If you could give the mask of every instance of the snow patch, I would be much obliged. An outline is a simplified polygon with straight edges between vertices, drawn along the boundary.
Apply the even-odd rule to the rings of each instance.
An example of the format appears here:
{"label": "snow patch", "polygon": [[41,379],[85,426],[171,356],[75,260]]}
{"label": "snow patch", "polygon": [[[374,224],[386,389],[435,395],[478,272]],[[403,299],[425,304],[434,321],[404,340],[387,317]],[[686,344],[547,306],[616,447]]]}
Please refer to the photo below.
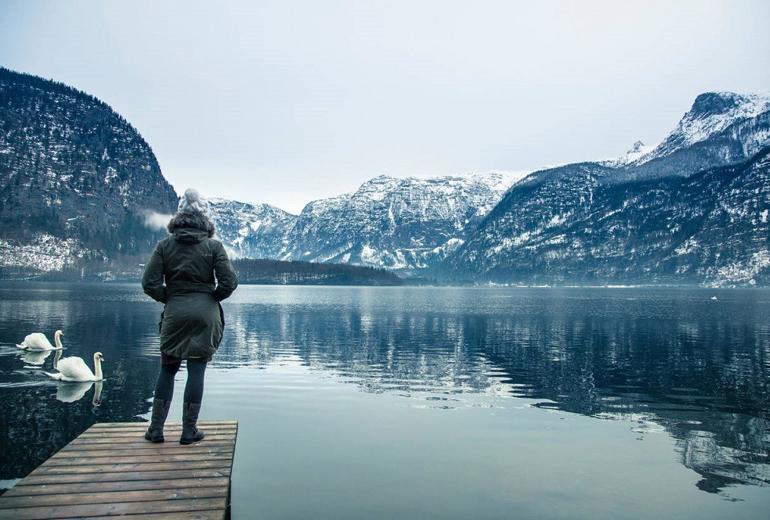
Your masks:
{"label": "snow patch", "polygon": [[747,263],[736,262],[718,269],[715,282],[721,285],[725,285],[747,283],[751,285],[755,284],[754,277],[761,271],[770,268],[770,252],[767,250],[760,250],[753,254]]}
{"label": "snow patch", "polygon": [[59,271],[77,259],[85,255],[88,251],[75,239],[64,239],[45,234],[37,234],[29,244],[23,244],[8,240],[0,239],[0,267],[18,267],[31,268],[42,272]]}

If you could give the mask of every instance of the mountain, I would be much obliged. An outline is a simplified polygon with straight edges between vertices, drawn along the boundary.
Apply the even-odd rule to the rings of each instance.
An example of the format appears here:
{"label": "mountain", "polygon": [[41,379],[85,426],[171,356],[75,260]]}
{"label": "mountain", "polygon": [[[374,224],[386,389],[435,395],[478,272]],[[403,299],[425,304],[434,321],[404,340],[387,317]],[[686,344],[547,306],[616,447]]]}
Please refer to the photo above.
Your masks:
{"label": "mountain", "polygon": [[676,128],[660,145],[632,160],[573,164],[535,172],[515,185],[460,247],[438,269],[442,276],[457,280],[534,283],[681,283],[744,284],[769,283],[770,249],[768,245],[767,212],[770,206],[767,149],[770,144],[770,108],[766,98],[725,93],[701,94]]}
{"label": "mountain", "polygon": [[713,166],[740,162],[752,157],[767,143],[770,136],[770,95],[744,95],[728,92],[711,92],[698,95],[691,108],[681,119],[674,130],[658,145],[646,153],[641,153],[622,168],[621,172],[612,179],[617,182],[662,177],[672,175],[687,176]]}
{"label": "mountain", "polygon": [[211,213],[217,229],[217,238],[222,241],[232,258],[248,258],[275,259],[282,255],[287,246],[287,235],[297,220],[297,216],[267,204],[252,204],[215,198],[209,200]]}
{"label": "mountain", "polygon": [[427,268],[441,260],[450,252],[462,244],[469,229],[473,228],[498,201],[504,192],[524,174],[489,173],[462,177],[408,178],[376,177],[362,184],[356,192],[309,203],[302,211],[286,238],[286,247],[280,259],[355,264],[409,272]]}
{"label": "mountain", "polygon": [[101,263],[146,255],[160,235],[145,225],[146,216],[152,212],[169,213],[175,208],[176,193],[162,175],[157,161],[150,147],[134,127],[107,105],[92,96],[60,83],[0,68],[0,216],[4,225],[0,229],[0,270],[4,276],[25,275],[60,269],[84,261]]}
{"label": "mountain", "polygon": [[[537,283],[651,283],[770,284],[768,149],[770,145],[770,96],[712,92],[699,95],[674,129],[660,144],[649,147],[638,141],[619,159],[571,164],[524,174],[482,174],[463,177],[410,178],[374,177],[352,193],[311,202],[296,216],[269,205],[213,199],[210,204],[219,235],[233,257],[351,264],[395,270],[403,274],[466,282]],[[158,225],[176,206],[176,193],[163,177],[153,151],[134,127],[99,99],[59,83],[0,68],[0,277],[57,276],[114,278],[122,272],[131,278],[164,231]]]}

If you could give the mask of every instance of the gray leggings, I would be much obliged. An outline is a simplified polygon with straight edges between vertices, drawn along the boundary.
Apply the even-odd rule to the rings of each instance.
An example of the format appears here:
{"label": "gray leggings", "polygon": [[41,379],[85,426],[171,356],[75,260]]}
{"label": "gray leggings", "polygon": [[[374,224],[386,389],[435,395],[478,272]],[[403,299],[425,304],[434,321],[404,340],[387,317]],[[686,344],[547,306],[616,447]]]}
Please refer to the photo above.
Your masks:
{"label": "gray leggings", "polygon": [[[184,395],[184,402],[200,404],[202,401],[204,386],[204,377],[208,359],[187,359],[187,378]],[[163,399],[168,401],[172,400],[174,388],[174,378],[181,365],[181,359],[171,363],[161,363],[161,367],[155,389],[155,399]]]}

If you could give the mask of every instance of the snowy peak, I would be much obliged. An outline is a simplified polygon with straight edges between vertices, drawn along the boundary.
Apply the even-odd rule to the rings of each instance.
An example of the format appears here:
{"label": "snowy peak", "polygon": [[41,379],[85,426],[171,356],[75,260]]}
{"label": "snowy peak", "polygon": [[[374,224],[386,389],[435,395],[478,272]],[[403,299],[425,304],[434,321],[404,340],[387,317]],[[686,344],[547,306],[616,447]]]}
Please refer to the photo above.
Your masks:
{"label": "snowy peak", "polygon": [[499,172],[479,173],[471,175],[470,178],[476,182],[484,184],[494,191],[503,194],[515,184],[531,173],[531,171],[510,171],[506,172]]}
{"label": "snowy peak", "polygon": [[217,228],[217,236],[225,245],[231,255],[237,258],[277,258],[284,246],[286,235],[294,225],[297,217],[278,208],[267,204],[253,204],[216,198],[209,200],[212,218]]}
{"label": "snowy peak", "polygon": [[537,171],[509,191],[492,213],[464,238],[464,244],[451,253],[438,268],[461,280],[508,282],[563,283],[621,280],[648,283],[676,281],[723,284],[767,284],[770,277],[767,188],[770,184],[767,156],[770,152],[770,96],[723,93],[701,94],[666,139],[650,151],[642,142],[635,143],[622,158],[596,163],[579,163]]}
{"label": "snowy peak", "polygon": [[768,109],[770,102],[770,96],[758,94],[750,94],[742,95],[731,92],[707,92],[697,96],[690,110],[687,115],[693,118],[707,118],[720,116],[724,116],[734,119],[737,117],[754,117],[760,113]]}
{"label": "snowy peak", "polygon": [[420,177],[397,178],[381,174],[363,183],[354,192],[309,202],[297,217],[267,204],[252,204],[222,199],[211,199],[210,204],[213,218],[217,227],[217,236],[234,257],[263,258],[350,263],[410,271],[424,268],[441,259],[461,245],[466,234],[502,197],[508,188],[525,176],[528,172],[493,172],[466,176]]}
{"label": "snowy peak", "polygon": [[460,245],[468,231],[500,200],[507,189],[526,174],[525,172],[505,173],[494,172],[464,176],[422,177],[397,178],[384,175],[377,176],[365,182],[353,193],[311,202],[303,210],[287,239],[287,248],[281,258],[327,262],[342,262],[410,271],[427,268]]}
{"label": "snowy peak", "polygon": [[453,193],[459,189],[467,189],[474,186],[502,194],[517,181],[525,176],[530,172],[491,172],[461,176],[417,177],[397,178],[385,175],[375,177],[365,182],[353,193],[352,198],[366,199],[376,201],[382,200],[395,194],[402,194],[412,190],[424,189],[438,191],[448,194]]}
{"label": "snowy peak", "polygon": [[632,146],[624,155],[617,158],[601,162],[603,165],[613,167],[624,166],[633,163],[653,150],[653,147],[645,145],[641,140],[637,140]]}
{"label": "snowy peak", "polygon": [[700,94],[696,99],[690,111],[682,118],[677,127],[670,135],[663,144],[669,141],[677,142],[680,146],[693,144],[706,139],[739,121],[753,118],[770,109],[770,96],[753,94],[749,95],[741,95],[729,92],[712,93]]}
{"label": "snowy peak", "polygon": [[207,200],[215,217],[222,216],[222,212],[232,212],[243,215],[261,215],[283,217],[292,217],[293,215],[277,207],[262,203],[249,203],[220,198],[211,198]]}
{"label": "snowy peak", "polygon": [[641,153],[648,147],[641,141],[636,141],[632,146],[632,148],[627,151],[627,154],[636,154]]}
{"label": "snowy peak", "polygon": [[[677,126],[667,137],[664,141],[653,150],[637,159],[635,164],[641,164],[657,158],[669,155],[680,149],[714,138],[734,125],[748,122],[770,111],[770,94],[739,94],[731,92],[708,92],[697,96],[690,110],[682,117]],[[768,138],[766,130],[757,140],[765,142]]]}

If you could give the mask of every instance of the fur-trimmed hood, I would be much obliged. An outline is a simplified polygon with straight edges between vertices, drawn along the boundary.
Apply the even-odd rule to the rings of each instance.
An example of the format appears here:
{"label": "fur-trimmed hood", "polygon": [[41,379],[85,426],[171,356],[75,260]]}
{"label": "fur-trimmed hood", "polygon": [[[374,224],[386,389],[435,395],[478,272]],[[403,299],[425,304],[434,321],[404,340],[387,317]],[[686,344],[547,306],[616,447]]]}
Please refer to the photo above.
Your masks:
{"label": "fur-trimmed hood", "polygon": [[198,241],[206,236],[210,238],[214,236],[215,232],[215,227],[209,218],[198,212],[191,213],[178,213],[171,219],[167,227],[168,231],[183,241],[191,239]]}

